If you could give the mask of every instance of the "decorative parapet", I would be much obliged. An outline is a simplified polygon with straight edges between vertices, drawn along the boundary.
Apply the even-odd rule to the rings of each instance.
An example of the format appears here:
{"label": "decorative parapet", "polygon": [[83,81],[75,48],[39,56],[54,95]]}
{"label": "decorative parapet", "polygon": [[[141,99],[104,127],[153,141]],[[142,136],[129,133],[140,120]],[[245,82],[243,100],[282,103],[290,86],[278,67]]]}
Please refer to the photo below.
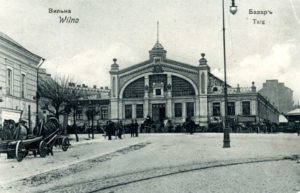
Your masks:
{"label": "decorative parapet", "polygon": [[228,88],[227,90],[228,94],[232,94],[247,93],[253,93],[251,87],[238,87],[234,88]]}
{"label": "decorative parapet", "polygon": [[[227,93],[230,94],[239,94],[252,93],[256,93],[256,90],[251,87],[239,87],[239,84],[238,87],[234,88],[227,88]],[[224,88],[221,86],[211,86],[209,87],[208,88],[208,94],[223,94],[224,92]]]}

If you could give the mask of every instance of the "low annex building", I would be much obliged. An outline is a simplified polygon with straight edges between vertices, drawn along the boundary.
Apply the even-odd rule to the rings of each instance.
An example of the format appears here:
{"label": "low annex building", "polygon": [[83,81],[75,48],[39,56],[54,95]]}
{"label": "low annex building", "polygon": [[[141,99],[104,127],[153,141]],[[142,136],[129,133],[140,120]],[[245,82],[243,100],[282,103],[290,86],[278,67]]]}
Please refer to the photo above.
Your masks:
{"label": "low annex building", "polygon": [[[149,52],[149,59],[142,62],[123,69],[117,63],[117,59],[113,59],[110,72],[111,80],[110,107],[110,118],[113,120],[123,120],[123,122],[128,123],[133,119],[137,119],[140,123],[148,115],[152,117],[153,121],[157,123],[162,122],[166,119],[170,119],[174,124],[182,124],[188,116],[201,126],[207,126],[211,123],[220,122],[224,116],[224,95],[223,90],[224,82],[211,73],[205,54],[201,54],[201,58],[198,64],[193,65],[180,62],[167,58],[167,52],[158,40]],[[279,112],[272,104],[256,91],[254,83],[248,88],[233,88],[228,84],[228,116],[236,120],[247,120],[256,122],[263,121],[269,121],[273,123],[278,123]]]}

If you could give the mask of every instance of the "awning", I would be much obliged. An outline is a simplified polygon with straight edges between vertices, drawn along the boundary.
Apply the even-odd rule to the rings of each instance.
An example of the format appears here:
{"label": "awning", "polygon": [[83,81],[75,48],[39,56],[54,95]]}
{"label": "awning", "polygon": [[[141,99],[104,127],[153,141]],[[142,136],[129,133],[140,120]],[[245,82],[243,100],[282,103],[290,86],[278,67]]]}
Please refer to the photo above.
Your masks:
{"label": "awning", "polygon": [[15,122],[19,122],[20,117],[21,115],[21,111],[19,110],[14,110],[2,109],[1,114],[1,124],[3,124],[4,120],[14,120]]}

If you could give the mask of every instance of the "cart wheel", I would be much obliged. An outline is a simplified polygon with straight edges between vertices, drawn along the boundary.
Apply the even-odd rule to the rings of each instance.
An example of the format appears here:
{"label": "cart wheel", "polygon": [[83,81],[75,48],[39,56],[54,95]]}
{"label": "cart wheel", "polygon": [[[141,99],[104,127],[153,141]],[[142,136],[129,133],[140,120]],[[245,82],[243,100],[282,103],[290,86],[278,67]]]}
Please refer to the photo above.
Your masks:
{"label": "cart wheel", "polygon": [[47,143],[45,141],[41,141],[39,145],[39,151],[40,157],[46,157],[48,150]]}
{"label": "cart wheel", "polygon": [[25,156],[25,154],[23,150],[24,150],[24,143],[23,145],[22,141],[18,141],[16,145],[15,152],[16,158],[18,162],[21,162]]}
{"label": "cart wheel", "polygon": [[63,137],[62,142],[62,149],[63,151],[67,151],[70,144],[69,141],[68,137]]}

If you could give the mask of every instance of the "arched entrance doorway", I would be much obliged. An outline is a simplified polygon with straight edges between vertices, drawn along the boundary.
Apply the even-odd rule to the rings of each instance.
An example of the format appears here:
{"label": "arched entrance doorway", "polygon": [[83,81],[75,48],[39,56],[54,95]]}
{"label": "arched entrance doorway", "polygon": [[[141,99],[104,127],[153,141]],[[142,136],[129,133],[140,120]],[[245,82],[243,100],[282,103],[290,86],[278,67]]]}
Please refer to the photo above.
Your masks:
{"label": "arched entrance doorway", "polygon": [[152,104],[152,114],[153,122],[155,125],[157,129],[159,127],[162,126],[163,122],[166,117],[166,105],[164,103],[160,103],[158,104]]}

